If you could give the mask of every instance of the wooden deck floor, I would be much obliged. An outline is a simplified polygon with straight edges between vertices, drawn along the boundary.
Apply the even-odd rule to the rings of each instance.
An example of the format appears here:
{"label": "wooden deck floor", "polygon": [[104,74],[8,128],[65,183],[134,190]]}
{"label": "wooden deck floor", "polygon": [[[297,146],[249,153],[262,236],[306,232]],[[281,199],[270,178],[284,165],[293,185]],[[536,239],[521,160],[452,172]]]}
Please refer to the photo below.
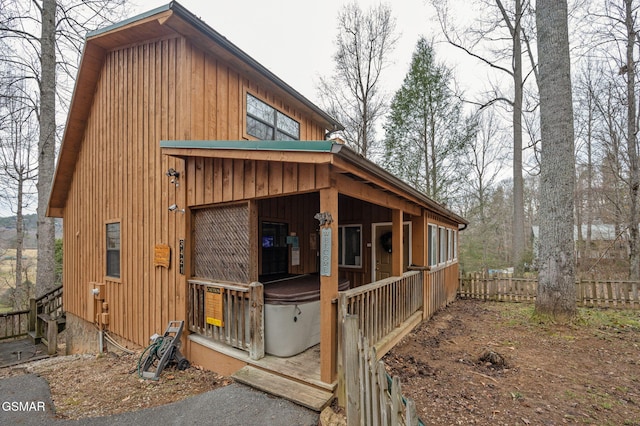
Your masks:
{"label": "wooden deck floor", "polygon": [[320,346],[316,345],[297,355],[290,357],[284,358],[268,355],[259,360],[254,360],[250,359],[248,353],[216,342],[195,334],[191,334],[188,338],[199,344],[229,356],[233,357],[250,365],[288,377],[301,382],[310,384],[319,388],[331,391],[335,389],[336,383],[329,384],[325,383],[320,380]]}

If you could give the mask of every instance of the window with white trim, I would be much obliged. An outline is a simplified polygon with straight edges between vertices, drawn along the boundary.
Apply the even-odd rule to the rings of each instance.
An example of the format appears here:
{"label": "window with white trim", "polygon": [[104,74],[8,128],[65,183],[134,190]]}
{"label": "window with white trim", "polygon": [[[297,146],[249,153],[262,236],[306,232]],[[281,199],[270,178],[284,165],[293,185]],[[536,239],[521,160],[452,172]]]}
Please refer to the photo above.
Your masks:
{"label": "window with white trim", "polygon": [[447,238],[446,229],[443,227],[439,227],[439,246],[440,250],[439,257],[439,263],[443,263],[446,262],[447,258]]}
{"label": "window with white trim", "polygon": [[437,265],[438,261],[438,229],[436,225],[428,224],[428,266],[433,266]]}
{"label": "window with white trim", "polygon": [[339,266],[348,267],[362,267],[362,225],[345,225],[338,227],[338,247],[339,251],[338,255],[339,261]]}
{"label": "window with white trim", "polygon": [[449,229],[447,229],[447,241],[448,239],[447,246],[448,252],[447,259],[448,261],[452,261],[454,259],[453,254],[453,230]]}
{"label": "window with white trim", "polygon": [[246,99],[246,130],[247,134],[261,140],[299,140],[300,136],[300,124],[296,121],[264,102],[247,92]]}
{"label": "window with white trim", "polygon": [[457,244],[457,240],[458,234],[457,236],[457,231],[453,230],[452,232],[453,236],[453,258],[454,260],[458,259]]}

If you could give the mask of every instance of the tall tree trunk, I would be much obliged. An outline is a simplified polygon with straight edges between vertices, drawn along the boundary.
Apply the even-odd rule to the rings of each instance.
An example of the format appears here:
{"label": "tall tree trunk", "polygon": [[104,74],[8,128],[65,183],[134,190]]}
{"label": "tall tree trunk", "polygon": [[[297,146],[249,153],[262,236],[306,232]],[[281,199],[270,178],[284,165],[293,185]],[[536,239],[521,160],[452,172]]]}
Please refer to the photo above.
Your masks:
{"label": "tall tree trunk", "polygon": [[21,310],[26,308],[26,304],[28,297],[28,289],[23,278],[23,266],[22,262],[24,247],[23,202],[23,187],[24,182],[22,173],[18,173],[19,178],[17,184],[17,199],[16,222],[16,255],[15,278],[15,288],[13,306],[14,310]]}
{"label": "tall tree trunk", "polygon": [[56,53],[55,48],[55,24],[56,0],[43,0],[42,11],[41,57],[40,100],[40,130],[38,148],[38,166],[39,170],[37,183],[38,201],[37,214],[38,218],[37,229],[37,238],[38,242],[36,294],[40,295],[55,287],[55,234],[54,219],[46,217],[48,201],[55,167],[55,133],[56,129],[55,104],[55,85],[56,81],[55,70]]}
{"label": "tall tree trunk", "polygon": [[640,279],[640,261],[639,234],[638,221],[639,223],[638,204],[638,200],[640,181],[638,166],[638,159],[636,142],[637,136],[637,127],[635,85],[635,71],[634,48],[636,37],[634,26],[634,21],[632,0],[625,0],[625,23],[627,31],[627,44],[626,48],[627,70],[627,150],[629,161],[630,176],[629,191],[629,259],[630,263],[629,268],[629,276],[630,280],[636,280]]}
{"label": "tall tree trunk", "polygon": [[542,148],[541,154],[540,229],[540,268],[536,304],[536,313],[563,321],[571,319],[576,314],[576,297],[573,246],[575,169],[574,162],[574,138],[567,14],[567,0],[537,0],[536,20],[538,33],[540,110]]}
{"label": "tall tree trunk", "polygon": [[522,56],[521,33],[522,4],[521,0],[516,0],[515,5],[515,19],[512,36],[513,42],[513,76],[514,92],[513,115],[513,136],[514,140],[513,153],[513,233],[512,237],[513,259],[514,266],[520,274],[523,269],[523,262],[525,247],[524,214],[524,188],[522,168],[522,115],[523,93]]}

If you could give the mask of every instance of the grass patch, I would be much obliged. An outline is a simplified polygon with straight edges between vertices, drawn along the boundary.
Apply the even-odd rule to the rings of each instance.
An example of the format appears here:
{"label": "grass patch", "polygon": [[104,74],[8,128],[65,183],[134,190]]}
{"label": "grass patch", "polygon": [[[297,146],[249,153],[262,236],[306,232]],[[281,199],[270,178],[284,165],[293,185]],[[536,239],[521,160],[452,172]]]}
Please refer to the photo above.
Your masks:
{"label": "grass patch", "polygon": [[637,311],[629,310],[600,309],[596,308],[579,308],[579,323],[586,326],[595,328],[612,330],[620,332],[625,331],[640,331],[640,318],[637,314]]}

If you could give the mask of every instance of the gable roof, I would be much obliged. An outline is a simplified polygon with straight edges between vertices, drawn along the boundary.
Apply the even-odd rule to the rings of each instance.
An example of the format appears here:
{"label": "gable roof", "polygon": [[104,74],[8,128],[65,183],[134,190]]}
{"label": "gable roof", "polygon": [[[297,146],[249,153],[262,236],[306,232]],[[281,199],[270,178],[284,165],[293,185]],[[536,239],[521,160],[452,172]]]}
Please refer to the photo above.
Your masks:
{"label": "gable roof", "polygon": [[171,35],[180,34],[205,51],[219,56],[244,73],[250,73],[252,77],[287,93],[298,105],[311,112],[314,118],[325,125],[327,130],[342,130],[343,126],[332,117],[200,19],[175,1],[117,23],[87,34],[86,40],[63,138],[49,201],[48,215],[60,217],[66,201],[68,191],[72,178],[72,174],[82,142],[90,111],[97,82],[99,78],[105,56],[108,51],[131,43]]}

